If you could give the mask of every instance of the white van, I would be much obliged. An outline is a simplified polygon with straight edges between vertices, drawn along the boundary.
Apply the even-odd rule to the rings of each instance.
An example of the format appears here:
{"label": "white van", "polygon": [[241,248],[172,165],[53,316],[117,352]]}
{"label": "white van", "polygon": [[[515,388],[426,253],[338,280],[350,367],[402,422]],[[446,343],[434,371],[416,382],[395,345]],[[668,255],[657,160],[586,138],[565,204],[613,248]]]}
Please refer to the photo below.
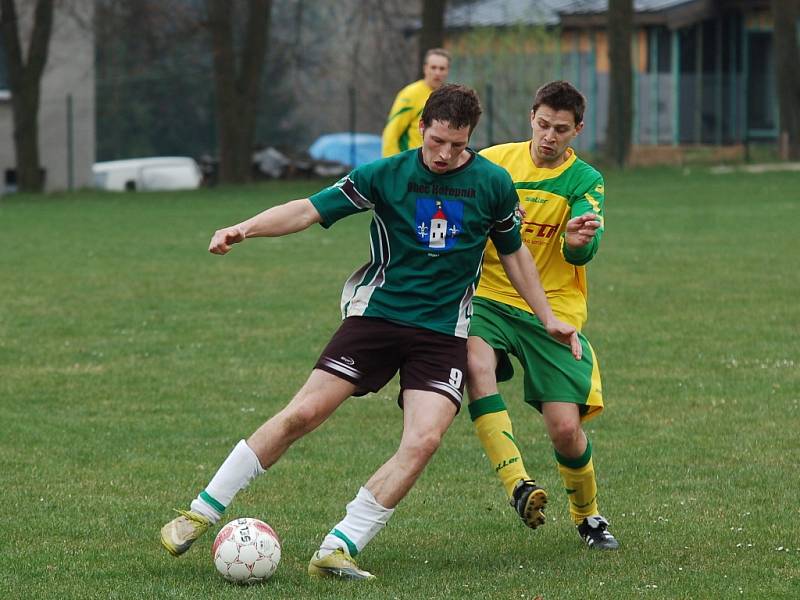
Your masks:
{"label": "white van", "polygon": [[106,190],[128,191],[139,190],[166,190],[195,189],[200,186],[202,179],[202,174],[195,160],[189,157],[153,157],[102,162],[95,163],[92,168],[94,179],[94,187]]}

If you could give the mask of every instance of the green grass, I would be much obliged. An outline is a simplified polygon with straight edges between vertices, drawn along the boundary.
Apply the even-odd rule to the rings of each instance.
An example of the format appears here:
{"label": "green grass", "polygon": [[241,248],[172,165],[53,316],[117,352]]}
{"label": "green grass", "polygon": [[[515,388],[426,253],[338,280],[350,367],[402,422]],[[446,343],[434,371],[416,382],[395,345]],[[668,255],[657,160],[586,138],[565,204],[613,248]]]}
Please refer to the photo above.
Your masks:
{"label": "green grass", "polygon": [[548,526],[533,532],[522,527],[505,501],[464,413],[458,417],[434,460],[381,535],[363,553],[361,563],[380,577],[371,585],[308,580],[307,560],[358,488],[395,449],[401,426],[394,383],[377,395],[349,401],[320,429],[296,444],[278,464],[237,498],[229,514],[261,517],[273,525],[283,539],[283,561],[275,577],[265,585],[242,590],[219,579],[210,560],[211,535],[178,561],[166,555],[157,543],[158,528],[203,487],[232,445],[282,406],[302,382],[338,322],[341,282],[367,257],[366,216],[353,217],[326,231],[318,227],[289,238],[247,242],[222,259],[205,252],[212,230],[249,216],[268,205],[314,192],[315,182],[168,194],[80,194],[2,198],[0,207],[0,406],[2,417],[0,440],[0,598],[480,598],[800,598],[800,441],[800,338],[797,215],[800,200],[796,174],[711,176],[704,171],[646,170],[608,175],[607,229],[600,254],[590,268],[590,320],[586,330],[602,363],[607,411],[586,426],[594,444],[602,508],[623,546],[619,552],[603,554],[584,549],[573,530],[541,418],[520,401],[521,379],[503,387],[530,472],[551,491]]}

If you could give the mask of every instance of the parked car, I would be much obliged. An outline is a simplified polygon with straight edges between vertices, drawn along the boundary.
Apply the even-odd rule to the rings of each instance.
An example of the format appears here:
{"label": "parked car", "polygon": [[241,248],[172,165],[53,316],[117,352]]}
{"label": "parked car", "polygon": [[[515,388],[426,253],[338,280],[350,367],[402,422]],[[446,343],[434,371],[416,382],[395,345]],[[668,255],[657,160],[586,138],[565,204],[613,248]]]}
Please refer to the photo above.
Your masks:
{"label": "parked car", "polygon": [[309,154],[315,159],[320,160],[335,161],[351,167],[356,167],[381,158],[381,137],[373,134],[344,132],[324,135],[316,139],[309,149]]}
{"label": "parked car", "polygon": [[187,157],[151,157],[133,159],[99,162],[93,165],[94,186],[99,189],[123,191],[146,190],[166,190],[195,189],[199,187],[203,178],[199,166],[193,158]]}

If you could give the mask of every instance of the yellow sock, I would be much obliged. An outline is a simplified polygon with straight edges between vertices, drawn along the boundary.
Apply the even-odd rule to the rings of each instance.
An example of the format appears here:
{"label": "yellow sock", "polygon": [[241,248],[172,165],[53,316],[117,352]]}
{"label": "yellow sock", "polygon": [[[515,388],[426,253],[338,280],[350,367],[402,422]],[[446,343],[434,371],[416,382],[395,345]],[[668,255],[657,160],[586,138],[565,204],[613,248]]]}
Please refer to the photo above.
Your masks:
{"label": "yellow sock", "polygon": [[597,488],[592,458],[592,449],[591,444],[587,439],[587,448],[582,456],[574,459],[567,458],[555,452],[559,470],[568,496],[570,514],[575,524],[580,524],[584,518],[599,514],[597,502]]}
{"label": "yellow sock", "polygon": [[475,427],[476,433],[484,448],[495,471],[502,483],[508,497],[511,497],[515,484],[521,479],[530,479],[525,469],[519,449],[513,436],[512,425],[504,403],[499,393],[474,401],[468,405],[471,418]]}

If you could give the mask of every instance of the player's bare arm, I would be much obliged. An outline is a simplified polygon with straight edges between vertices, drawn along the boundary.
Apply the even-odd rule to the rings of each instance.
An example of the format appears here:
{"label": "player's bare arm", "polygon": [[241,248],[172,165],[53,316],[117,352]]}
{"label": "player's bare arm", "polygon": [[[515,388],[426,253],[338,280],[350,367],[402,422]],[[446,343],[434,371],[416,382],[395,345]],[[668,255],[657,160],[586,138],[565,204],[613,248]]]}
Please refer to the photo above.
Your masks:
{"label": "player's bare arm", "polygon": [[537,268],[529,250],[523,246],[512,254],[506,255],[500,254],[499,258],[513,286],[532,309],[552,337],[565,344],[570,346],[572,353],[576,360],[580,360],[582,355],[582,348],[575,327],[560,321],[553,313],[541,284]]}
{"label": "player's bare arm", "polygon": [[595,213],[590,212],[571,219],[567,222],[565,230],[565,242],[567,246],[574,249],[581,248],[589,244],[594,238],[596,233],[602,224],[599,218]]}
{"label": "player's bare arm", "polygon": [[316,223],[321,222],[321,216],[309,199],[305,198],[288,202],[268,209],[236,225],[217,230],[214,234],[209,246],[209,252],[216,254],[223,255],[229,252],[233,244],[241,242],[250,237],[277,237],[301,231]]}

